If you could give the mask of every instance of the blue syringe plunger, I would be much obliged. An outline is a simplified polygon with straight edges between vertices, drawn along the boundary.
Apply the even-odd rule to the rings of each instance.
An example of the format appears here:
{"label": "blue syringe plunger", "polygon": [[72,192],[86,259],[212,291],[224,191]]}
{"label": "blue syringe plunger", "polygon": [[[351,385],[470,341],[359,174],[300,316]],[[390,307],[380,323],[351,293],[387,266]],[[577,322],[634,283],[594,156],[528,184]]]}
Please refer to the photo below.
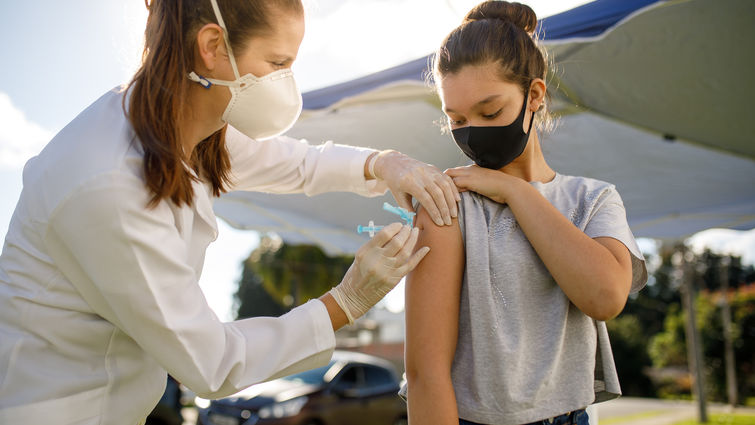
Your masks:
{"label": "blue syringe plunger", "polygon": [[386,202],[382,205],[384,210],[400,216],[400,218],[404,220],[408,226],[412,226],[413,222],[413,219],[416,214],[415,212],[411,212],[403,208],[394,206]]}

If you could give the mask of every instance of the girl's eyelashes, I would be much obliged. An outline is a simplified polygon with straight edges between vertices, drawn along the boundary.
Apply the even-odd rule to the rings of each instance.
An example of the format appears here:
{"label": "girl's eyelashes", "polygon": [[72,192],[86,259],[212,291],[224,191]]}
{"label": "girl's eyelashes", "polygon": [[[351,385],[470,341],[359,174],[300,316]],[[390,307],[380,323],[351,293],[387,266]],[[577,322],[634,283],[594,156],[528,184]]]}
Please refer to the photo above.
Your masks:
{"label": "girl's eyelashes", "polygon": [[[457,120],[447,116],[447,120],[450,125],[456,127],[464,125],[466,123],[466,119],[462,118]],[[481,114],[482,117],[487,120],[492,120],[498,117],[502,112],[503,108],[500,108],[495,112],[491,114]]]}
{"label": "girl's eyelashes", "polygon": [[503,107],[492,114],[483,114],[482,116],[486,119],[494,119],[499,116],[502,111]]}

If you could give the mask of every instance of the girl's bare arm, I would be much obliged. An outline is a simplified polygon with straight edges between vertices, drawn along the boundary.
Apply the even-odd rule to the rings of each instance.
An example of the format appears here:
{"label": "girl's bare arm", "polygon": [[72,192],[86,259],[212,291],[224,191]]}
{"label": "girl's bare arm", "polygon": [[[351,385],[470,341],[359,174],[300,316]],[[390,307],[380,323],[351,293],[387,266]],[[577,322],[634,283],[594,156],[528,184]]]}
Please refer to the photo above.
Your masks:
{"label": "girl's bare arm", "polygon": [[429,246],[431,250],[413,272],[408,275],[406,281],[406,343],[405,360],[408,384],[409,421],[411,425],[430,424],[435,425],[458,424],[458,412],[450,373],[457,342],[460,293],[465,260],[462,237],[457,217],[450,226],[437,227],[423,208],[419,210],[416,225],[421,229],[417,246]]}

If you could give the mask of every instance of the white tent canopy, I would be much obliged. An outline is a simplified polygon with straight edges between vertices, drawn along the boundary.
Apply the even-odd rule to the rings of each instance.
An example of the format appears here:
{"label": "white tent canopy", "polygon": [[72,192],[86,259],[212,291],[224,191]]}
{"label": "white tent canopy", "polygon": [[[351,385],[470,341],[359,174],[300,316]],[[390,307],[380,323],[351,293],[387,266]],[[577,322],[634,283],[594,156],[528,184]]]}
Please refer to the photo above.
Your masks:
{"label": "white tent canopy", "polygon": [[[637,237],[678,238],[712,227],[747,229],[755,228],[755,145],[749,141],[755,132],[755,121],[747,105],[755,91],[743,74],[755,64],[755,27],[750,24],[755,14],[755,2],[744,0],[705,1],[699,0],[661,2],[600,0],[541,22],[547,39],[545,43],[557,67],[556,78],[548,87],[555,93],[554,107],[564,115],[554,133],[541,136],[546,159],[559,173],[592,177],[614,183],[624,198],[630,224]],[[381,149],[395,149],[443,169],[469,163],[440,125],[441,115],[438,98],[421,80],[428,58],[421,59],[356,80],[304,94],[306,111],[288,135],[319,143],[326,140]],[[367,238],[356,234],[356,226],[372,219],[381,225],[397,219],[380,208],[384,201],[394,202],[389,195],[374,200],[341,193],[313,197],[236,192],[224,195],[215,204],[216,213],[235,227],[276,232],[288,243],[317,243],[330,253],[354,252]]]}

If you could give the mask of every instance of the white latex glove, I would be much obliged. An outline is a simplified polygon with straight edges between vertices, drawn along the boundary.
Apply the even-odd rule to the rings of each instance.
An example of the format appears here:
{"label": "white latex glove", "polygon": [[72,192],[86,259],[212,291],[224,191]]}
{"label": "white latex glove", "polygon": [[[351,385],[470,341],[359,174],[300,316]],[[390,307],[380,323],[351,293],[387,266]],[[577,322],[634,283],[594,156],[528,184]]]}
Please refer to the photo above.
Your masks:
{"label": "white latex glove", "polygon": [[354,261],[346,273],[341,283],[329,291],[336,302],[346,315],[351,325],[356,318],[363,315],[389,292],[407,274],[414,269],[431,248],[423,247],[412,255],[418,238],[418,229],[404,226],[399,223],[394,223],[385,227],[357,251]]}
{"label": "white latex glove", "polygon": [[400,207],[413,211],[412,196],[425,208],[436,225],[450,225],[452,218],[458,215],[457,203],[460,199],[458,189],[451,178],[433,166],[422,162],[396,151],[389,150],[378,153],[374,167],[374,178],[384,180]]}

